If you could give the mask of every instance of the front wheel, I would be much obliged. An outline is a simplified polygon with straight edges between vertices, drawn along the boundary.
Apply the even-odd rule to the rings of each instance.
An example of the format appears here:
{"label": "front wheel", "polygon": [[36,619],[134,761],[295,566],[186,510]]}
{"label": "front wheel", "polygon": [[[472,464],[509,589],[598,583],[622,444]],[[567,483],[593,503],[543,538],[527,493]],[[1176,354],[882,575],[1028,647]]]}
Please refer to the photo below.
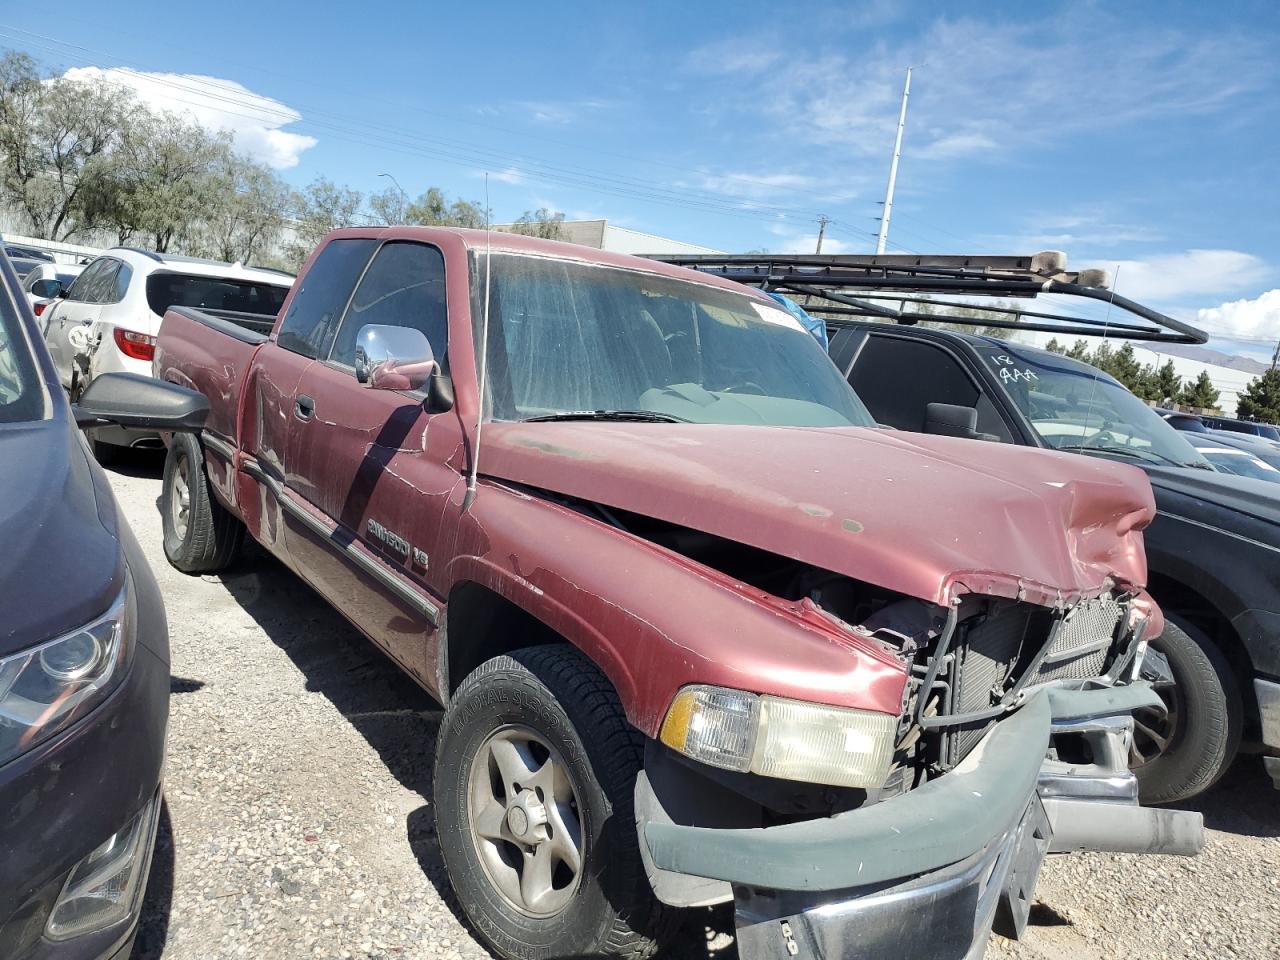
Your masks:
{"label": "front wheel", "polygon": [[1168,615],[1164,632],[1149,645],[1167,659],[1173,682],[1154,685],[1165,705],[1166,711],[1144,710],[1135,712],[1135,733],[1130,765],[1138,779],[1141,801],[1154,805],[1188,799],[1207,790],[1221,777],[1236,755],[1242,730],[1242,704],[1238,684],[1228,661],[1211,639],[1193,624]]}
{"label": "front wheel", "polygon": [[499,956],[524,960],[598,956],[647,957],[654,952],[677,915],[656,901],[642,866],[633,811],[633,789],[642,756],[642,739],[626,720],[613,689],[590,661],[568,645],[529,648],[488,661],[465,679],[451,701],[440,730],[434,774],[437,829],[444,861],[458,900],[479,933]]}

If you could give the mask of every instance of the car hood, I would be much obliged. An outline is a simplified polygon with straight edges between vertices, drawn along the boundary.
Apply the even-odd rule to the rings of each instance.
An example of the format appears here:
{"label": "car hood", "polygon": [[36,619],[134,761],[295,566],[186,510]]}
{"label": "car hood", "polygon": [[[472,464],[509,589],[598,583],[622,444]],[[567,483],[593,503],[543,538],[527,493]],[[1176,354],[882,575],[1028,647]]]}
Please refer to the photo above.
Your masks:
{"label": "car hood", "polygon": [[[1162,509],[1166,507],[1167,494],[1177,495],[1180,503],[1185,503],[1185,499],[1199,501],[1280,527],[1280,485],[1269,481],[1236,476],[1200,469],[1165,467],[1152,465],[1145,468]],[[1184,508],[1176,512],[1187,512]]]}
{"label": "car hood", "polygon": [[0,545],[0,610],[0,657],[37,644],[78,627],[104,612],[121,588],[124,574],[119,542],[100,511],[88,455],[79,436],[63,419],[55,418],[37,423],[0,427]]}
{"label": "car hood", "polygon": [[1146,569],[1141,532],[1155,514],[1150,486],[1140,470],[1126,465],[1010,445],[861,428],[814,429],[686,424],[542,422],[486,424],[482,462],[484,474],[660,519],[739,542],[942,605],[960,593],[986,593],[1053,605],[1100,594],[1114,583],[1135,589],[1145,584]]}

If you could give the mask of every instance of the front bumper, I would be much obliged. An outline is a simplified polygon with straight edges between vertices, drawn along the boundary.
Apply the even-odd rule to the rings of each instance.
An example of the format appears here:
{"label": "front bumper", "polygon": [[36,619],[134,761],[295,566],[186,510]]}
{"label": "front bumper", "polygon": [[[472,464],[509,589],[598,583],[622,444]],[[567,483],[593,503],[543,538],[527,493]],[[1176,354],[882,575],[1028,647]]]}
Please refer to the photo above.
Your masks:
{"label": "front bumper", "polygon": [[[0,768],[0,809],[6,812],[0,828],[0,954],[7,960],[105,960],[128,948],[137,922],[136,912],[125,921],[57,943],[43,936],[48,917],[76,865],[157,799],[162,767],[170,685],[168,664],[152,651],[162,637],[146,636],[149,631],[164,631],[164,618],[139,616],[139,633],[128,676],[107,701],[66,732]],[[149,612],[140,596],[139,614]]]}
{"label": "front bumper", "polygon": [[1259,709],[1261,741],[1264,749],[1270,755],[1264,756],[1264,763],[1277,789],[1280,789],[1280,754],[1280,724],[1280,683],[1255,677],[1254,684],[1255,694]]}
{"label": "front bumper", "polygon": [[[730,885],[734,897],[740,956],[747,957],[873,958],[889,955],[955,959],[981,957],[992,925],[1015,937],[1024,927],[1040,865],[1047,852],[1091,849],[1194,854],[1202,846],[1202,822],[1199,813],[1138,808],[1136,783],[1125,764],[1132,709],[1160,704],[1145,683],[1126,687],[1043,691],[993,729],[954,771],[907,794],[833,817],[759,829],[730,830],[680,825],[646,815],[655,810],[654,797],[637,796],[644,852],[658,896],[673,888],[672,877],[698,877]],[[1057,737],[1087,742],[1091,762],[1074,764],[1055,759],[1049,748]]]}

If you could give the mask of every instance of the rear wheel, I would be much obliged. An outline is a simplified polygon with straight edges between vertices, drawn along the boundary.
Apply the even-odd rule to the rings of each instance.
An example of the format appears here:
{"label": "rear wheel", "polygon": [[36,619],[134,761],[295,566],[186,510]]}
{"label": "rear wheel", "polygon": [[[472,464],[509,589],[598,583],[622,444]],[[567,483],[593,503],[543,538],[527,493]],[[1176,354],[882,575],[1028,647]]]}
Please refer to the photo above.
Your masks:
{"label": "rear wheel", "polygon": [[1211,639],[1196,626],[1177,616],[1168,616],[1163,634],[1151,643],[1151,648],[1166,656],[1173,681],[1154,684],[1167,711],[1146,710],[1135,712],[1135,733],[1130,765],[1138,779],[1142,802],[1158,804],[1184,800],[1206,791],[1221,777],[1236,755],[1242,730],[1242,704],[1238,684],[1228,661]]}
{"label": "rear wheel", "polygon": [[545,646],[520,651],[485,662],[458,687],[441,726],[435,764],[436,819],[442,854],[456,895],[476,930],[501,957],[527,959],[598,956],[646,957],[652,954],[678,914],[661,906],[654,897],[641,862],[633,810],[633,789],[642,756],[642,738],[627,722],[612,688],[592,663],[569,646]]}
{"label": "rear wheel", "polygon": [[202,449],[194,434],[178,433],[173,436],[165,461],[161,499],[164,551],[169,562],[180,571],[194,574],[216,572],[229,566],[236,556],[243,538],[243,525],[214,499],[205,473]]}

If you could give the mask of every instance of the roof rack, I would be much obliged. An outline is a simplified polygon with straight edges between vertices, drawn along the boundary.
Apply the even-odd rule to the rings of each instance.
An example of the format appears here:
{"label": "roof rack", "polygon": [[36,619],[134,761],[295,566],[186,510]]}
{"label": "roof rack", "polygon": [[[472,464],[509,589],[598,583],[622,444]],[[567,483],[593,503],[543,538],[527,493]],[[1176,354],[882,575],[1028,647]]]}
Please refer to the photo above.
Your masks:
{"label": "roof rack", "polygon": [[[650,259],[693,269],[771,291],[809,296],[821,301],[804,304],[808,312],[836,324],[852,322],[852,318],[868,318],[908,325],[927,322],[1149,341],[1203,344],[1209,339],[1205,331],[1110,291],[1105,270],[1066,271],[1066,253],[1047,251],[1028,256],[866,255],[653,255]],[[1013,304],[986,305],[937,297],[949,295],[971,298],[1033,299],[1047,293],[1103,302],[1109,306],[1106,319],[1042,310],[1027,310]],[[987,311],[991,316],[976,317],[950,312],[957,309]],[[1129,316],[1111,320],[1113,308]]]}

